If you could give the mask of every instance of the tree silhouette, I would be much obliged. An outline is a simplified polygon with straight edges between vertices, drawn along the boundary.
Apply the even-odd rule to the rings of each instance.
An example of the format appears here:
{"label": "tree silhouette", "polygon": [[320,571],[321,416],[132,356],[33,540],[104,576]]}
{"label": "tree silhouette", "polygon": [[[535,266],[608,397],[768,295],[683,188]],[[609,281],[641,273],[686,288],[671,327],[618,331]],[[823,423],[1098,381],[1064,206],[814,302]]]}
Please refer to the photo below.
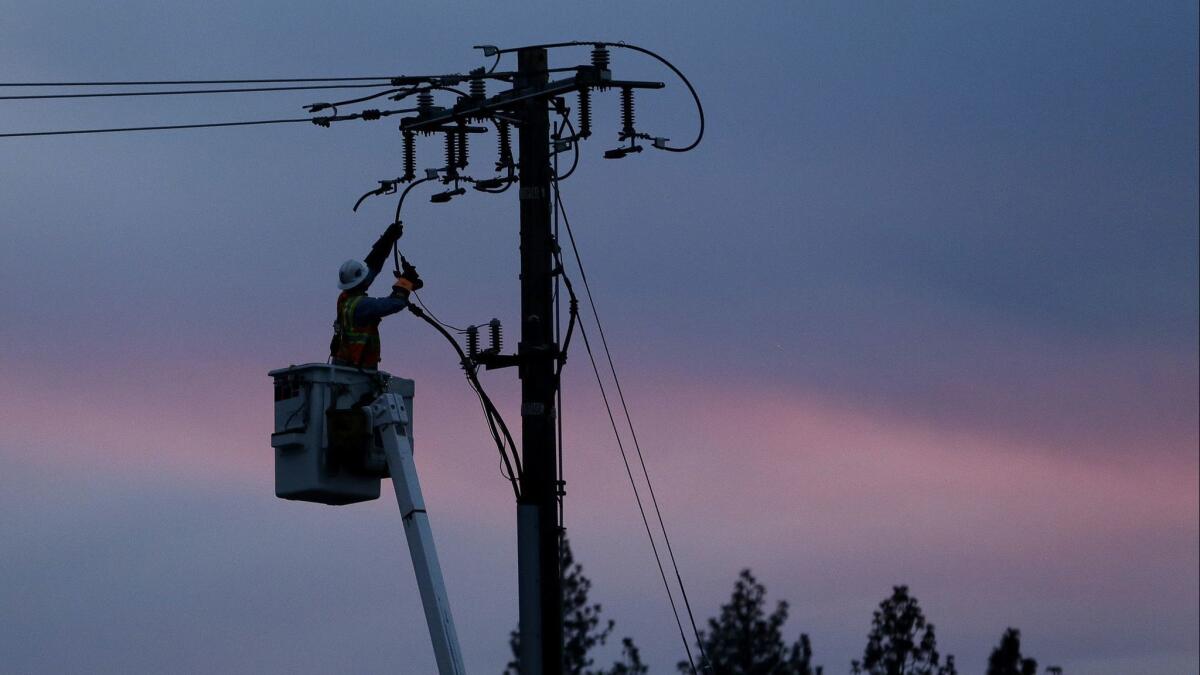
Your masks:
{"label": "tree silhouette", "polygon": [[1022,657],[1020,643],[1020,631],[1015,628],[1009,627],[1002,636],[1000,644],[991,652],[988,661],[987,675],[1037,675],[1037,663],[1035,659]]}
{"label": "tree silhouette", "polygon": [[947,656],[945,664],[941,664],[937,650],[934,626],[927,621],[915,597],[910,597],[907,586],[895,586],[891,596],[883,601],[875,612],[862,661],[852,661],[852,672],[873,675],[957,675],[954,656]]}
{"label": "tree silhouette", "polygon": [[[641,661],[639,650],[629,637],[622,639],[622,658],[607,669],[593,669],[594,661],[590,654],[594,648],[604,645],[614,628],[614,622],[610,620],[605,621],[601,619],[602,606],[598,603],[589,603],[591,581],[584,575],[582,566],[575,562],[569,543],[564,535],[562,539],[561,564],[562,576],[564,652],[564,672],[568,675],[645,675],[648,669]],[[513,630],[510,635],[512,658],[505,668],[504,675],[519,675],[520,631]]]}
{"label": "tree silhouette", "polygon": [[[810,639],[804,634],[789,648],[783,640],[781,630],[788,616],[788,603],[780,600],[770,615],[765,614],[765,587],[755,579],[750,570],[746,569],[739,574],[730,602],[723,605],[717,618],[708,620],[708,631],[700,631],[699,641],[708,660],[707,671],[716,675],[820,675],[822,669],[811,665],[812,651]],[[692,671],[689,662],[680,662],[677,667],[681,673],[691,675]]]}

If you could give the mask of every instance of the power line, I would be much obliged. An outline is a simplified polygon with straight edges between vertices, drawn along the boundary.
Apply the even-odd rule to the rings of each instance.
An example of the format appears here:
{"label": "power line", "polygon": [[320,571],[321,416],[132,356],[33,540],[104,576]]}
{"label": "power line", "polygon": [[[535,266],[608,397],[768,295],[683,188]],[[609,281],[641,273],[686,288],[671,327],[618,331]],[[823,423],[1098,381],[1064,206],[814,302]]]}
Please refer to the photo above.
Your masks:
{"label": "power line", "polygon": [[311,78],[242,79],[182,80],[144,81],[102,81],[80,82],[0,82],[0,87],[72,87],[95,86],[150,86],[173,85],[228,84],[289,83],[308,82],[363,81],[379,80],[390,82],[393,76],[380,76],[378,77],[345,77]]}
{"label": "power line", "polygon": [[[491,434],[496,444],[509,480],[511,484],[516,498],[520,500],[520,477],[523,472],[515,444],[505,422],[479,381],[472,361],[446,329],[416,306],[410,303],[406,308],[412,313],[425,321],[439,332],[450,344],[457,354],[470,386],[479,398]],[[507,450],[510,446],[513,450],[511,458]]]}
{"label": "power line", "polygon": [[31,100],[128,97],[182,95],[199,94],[240,93],[337,89],[352,89],[390,87],[390,83],[384,82],[377,84],[353,84],[331,85],[293,86],[238,88],[172,90],[164,91],[120,92],[53,94],[22,95],[0,96],[0,100]]}
{"label": "power line", "polygon": [[445,328],[452,330],[458,333],[466,333],[467,329],[451,325],[439,319],[424,303],[417,292],[413,290],[410,294],[422,308],[426,314],[436,322]]}
{"label": "power line", "polygon": [[300,118],[231,122],[209,123],[132,127],[49,131],[8,133],[0,133],[1,138],[93,134],[142,131],[170,130],[246,126],[297,123],[301,122],[314,123],[314,118]]}
{"label": "power line", "polygon": [[652,549],[672,610],[692,671],[696,673],[696,668],[673,595],[666,577],[665,570],[662,563],[635,480],[632,473],[627,455],[620,437],[610,403],[591,348],[588,336],[581,320],[579,328],[610,422],[629,478],[633,487],[635,500],[651,545]]}
{"label": "power line", "polygon": [[[640,445],[607,342],[601,322],[567,214],[561,200],[561,195],[556,181],[554,193],[556,213],[561,213],[575,259],[580,272],[597,327],[626,421],[651,498],[659,525],[677,581],[689,620],[701,654],[701,663],[705,664],[707,660],[684,583],[682,579],[665,524],[648,471]],[[632,484],[634,480],[612,416],[611,409],[609,415],[618,444]],[[596,368],[587,336],[581,321],[580,330],[594,370]],[[609,406],[598,371],[596,375],[606,408]],[[657,560],[658,556],[647,521],[646,527]],[[696,669],[685,639],[685,647],[688,651],[688,657],[694,673]],[[634,483],[635,497],[638,501],[639,511],[643,508]],[[646,517],[643,509],[642,516],[645,522]],[[674,601],[672,597],[671,602],[674,610]],[[659,561],[660,572],[663,570]],[[683,632],[680,625],[681,638]],[[664,585],[666,581],[664,572]],[[677,623],[679,619],[676,613]]]}
{"label": "power line", "polygon": [[655,144],[656,148],[671,152],[687,152],[698,146],[702,139],[705,131],[705,117],[703,107],[699,97],[693,86],[684,73],[668,60],[650,49],[623,42],[589,41],[565,41],[512,48],[498,49],[497,56],[532,47],[536,47],[549,49],[556,48],[592,46],[612,47],[632,50],[654,58],[672,71],[685,85],[692,97],[696,106],[699,118],[699,128],[696,138],[686,146],[678,147],[668,146],[664,144]]}
{"label": "power line", "polygon": [[[659,525],[675,574],[701,657],[702,665],[707,661],[687,594],[674,555],[648,472],[615,369],[586,275],[556,181],[554,187],[555,217],[561,214],[590,304],[624,413],[652,499]],[[697,671],[675,602],[648,520],[610,404],[597,366],[586,330],[580,320],[579,328],[617,442],[652,549],[686,652],[693,674]],[[567,287],[574,300],[574,292],[568,282]]]}

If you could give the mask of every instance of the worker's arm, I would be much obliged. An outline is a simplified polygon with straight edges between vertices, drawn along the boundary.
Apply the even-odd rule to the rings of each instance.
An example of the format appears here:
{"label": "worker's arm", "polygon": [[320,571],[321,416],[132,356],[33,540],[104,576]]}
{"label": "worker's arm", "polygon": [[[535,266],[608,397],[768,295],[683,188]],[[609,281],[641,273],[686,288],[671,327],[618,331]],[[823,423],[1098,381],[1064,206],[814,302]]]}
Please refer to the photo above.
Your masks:
{"label": "worker's arm", "polygon": [[378,298],[364,297],[355,308],[354,319],[356,323],[363,323],[374,320],[399,312],[408,306],[410,293],[423,287],[423,282],[416,270],[408,261],[402,258],[403,272],[398,274],[392,288],[392,292],[387,298]]}
{"label": "worker's arm", "polygon": [[382,269],[395,243],[402,234],[402,225],[398,223],[393,223],[374,244],[364,261],[370,271],[369,279],[373,280]]}
{"label": "worker's arm", "polygon": [[392,296],[379,298],[365,297],[360,300],[355,308],[354,315],[354,323],[366,323],[401,311],[408,306],[409,302],[406,293],[403,297],[393,294]]}

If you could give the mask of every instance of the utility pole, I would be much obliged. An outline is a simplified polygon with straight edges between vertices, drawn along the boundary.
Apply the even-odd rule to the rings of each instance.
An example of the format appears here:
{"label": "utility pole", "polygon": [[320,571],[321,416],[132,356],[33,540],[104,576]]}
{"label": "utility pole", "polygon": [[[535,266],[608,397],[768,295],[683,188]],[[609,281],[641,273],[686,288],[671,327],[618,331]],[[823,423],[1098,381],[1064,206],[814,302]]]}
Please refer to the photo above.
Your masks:
{"label": "utility pole", "polygon": [[[553,279],[554,262],[550,212],[551,169],[549,164],[550,130],[547,99],[533,96],[521,102],[517,112],[519,136],[521,335],[518,349],[522,396],[522,459],[521,496],[518,506],[518,555],[520,662],[522,675],[561,675],[563,671],[563,629],[555,423],[556,360],[559,348],[554,336]],[[546,49],[529,48],[518,51],[518,69],[513,91],[534,90],[545,86],[548,80]]]}
{"label": "utility pole", "polygon": [[[557,266],[556,245],[551,227],[551,183],[558,179],[551,170],[551,107],[566,120],[567,110],[561,97],[570,93],[579,95],[578,126],[568,142],[575,143],[591,135],[590,91],[620,89],[623,127],[618,138],[629,145],[605,152],[605,157],[619,158],[642,150],[638,140],[652,140],[654,148],[682,151],[692,148],[669,148],[664,139],[637,132],[633,127],[633,91],[640,89],[662,89],[663,82],[614,80],[609,69],[608,43],[564,43],[515,49],[518,62],[517,72],[494,75],[479,68],[468,75],[393,78],[391,85],[416,87],[393,98],[402,98],[417,91],[417,116],[403,118],[399,129],[406,134],[405,159],[406,177],[395,181],[381,181],[381,194],[390,185],[413,180],[415,163],[411,142],[414,134],[443,134],[447,167],[426,172],[455,188],[430,198],[440,204],[465,191],[459,184],[465,182],[486,193],[504,182],[502,178],[478,180],[459,173],[467,165],[467,136],[488,131],[486,127],[472,125],[485,120],[500,122],[518,127],[519,158],[516,168],[519,176],[521,321],[520,340],[516,354],[471,353],[471,364],[494,368],[517,366],[522,390],[522,430],[518,506],[519,663],[521,675],[563,675],[564,647],[561,569],[561,529],[555,407],[561,353],[555,333],[554,283]],[[593,45],[591,65],[574,66],[572,76],[550,81],[546,46]],[[471,94],[461,95],[452,109],[433,105],[432,92],[467,81]],[[512,88],[488,98],[484,80],[494,78],[511,80]],[[508,182],[513,182],[511,156],[504,162],[506,142],[501,141],[501,164],[509,168]],[[364,113],[323,118],[319,123],[369,117]],[[370,111],[369,119],[378,119],[392,111]],[[485,55],[505,53],[486,45]]]}

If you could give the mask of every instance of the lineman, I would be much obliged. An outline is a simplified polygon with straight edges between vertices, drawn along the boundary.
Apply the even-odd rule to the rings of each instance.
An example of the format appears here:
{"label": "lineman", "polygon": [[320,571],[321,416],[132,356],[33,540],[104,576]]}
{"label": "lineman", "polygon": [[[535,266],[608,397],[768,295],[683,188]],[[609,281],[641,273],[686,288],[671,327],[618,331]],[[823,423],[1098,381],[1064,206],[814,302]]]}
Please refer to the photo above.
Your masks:
{"label": "lineman", "polygon": [[378,326],[383,317],[400,311],[407,307],[410,292],[423,288],[423,283],[414,267],[402,258],[403,272],[397,274],[391,292],[387,297],[373,298],[367,295],[368,288],[382,269],[390,250],[402,234],[402,225],[394,222],[375,243],[364,260],[351,259],[342,264],[339,270],[338,287],[342,290],[337,301],[337,316],[330,348],[333,364],[375,370],[380,360],[380,341]]}

